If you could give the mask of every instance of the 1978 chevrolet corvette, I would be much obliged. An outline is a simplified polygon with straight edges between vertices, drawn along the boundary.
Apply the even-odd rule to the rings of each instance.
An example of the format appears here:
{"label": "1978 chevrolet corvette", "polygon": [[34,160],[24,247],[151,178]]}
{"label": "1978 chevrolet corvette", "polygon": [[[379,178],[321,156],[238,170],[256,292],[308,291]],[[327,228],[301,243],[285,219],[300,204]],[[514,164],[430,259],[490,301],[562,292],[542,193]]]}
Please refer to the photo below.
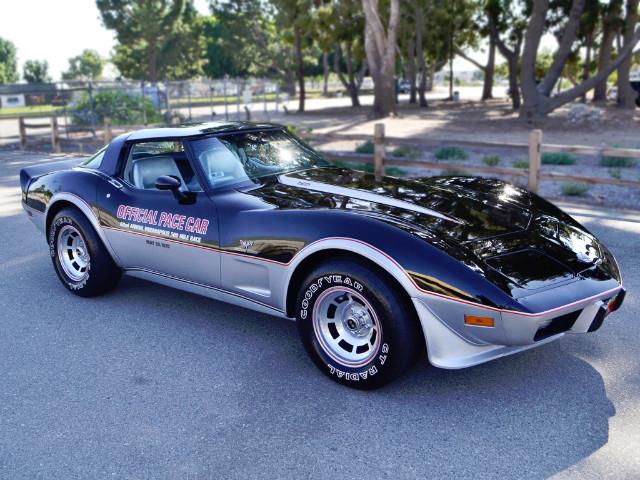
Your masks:
{"label": "1978 chevrolet corvette", "polygon": [[114,288],[124,273],[296,321],[303,344],[318,368],[337,382],[362,389],[380,387],[409,368],[425,346],[431,364],[452,369],[467,367],[547,343],[569,333],[593,332],[622,304],[625,293],[616,261],[608,249],[575,220],[540,197],[502,181],[470,177],[384,178],[377,183],[373,174],[333,166],[280,125],[222,122],[142,130],[120,136],[87,160],[67,160],[24,168],[20,175],[23,205],[29,217],[45,233],[55,270],[63,285],[78,296],[93,296]]}

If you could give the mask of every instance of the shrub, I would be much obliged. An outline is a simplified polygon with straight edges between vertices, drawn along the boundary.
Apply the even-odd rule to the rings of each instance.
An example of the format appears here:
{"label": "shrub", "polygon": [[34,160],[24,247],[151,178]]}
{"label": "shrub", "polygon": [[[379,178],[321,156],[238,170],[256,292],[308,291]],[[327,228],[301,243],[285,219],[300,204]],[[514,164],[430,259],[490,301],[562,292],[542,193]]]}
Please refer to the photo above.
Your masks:
{"label": "shrub", "polygon": [[359,144],[355,147],[355,151],[356,153],[365,154],[373,154],[374,152],[374,145],[372,141],[371,140],[367,140],[366,142]]}
{"label": "shrub", "polygon": [[631,167],[635,165],[635,161],[633,158],[625,157],[607,156],[603,156],[600,160],[600,165],[606,167],[626,168]]}
{"label": "shrub", "polygon": [[618,167],[614,167],[609,169],[609,173],[611,177],[617,179],[621,179],[622,177],[622,169]]}
{"label": "shrub", "polygon": [[292,124],[287,124],[286,127],[287,131],[292,134],[296,134],[298,131],[298,127]]}
{"label": "shrub", "polygon": [[512,167],[515,168],[523,169],[527,169],[529,168],[529,164],[528,160],[524,159],[517,159],[512,162]]}
{"label": "shrub", "polygon": [[391,151],[391,156],[399,158],[404,158],[408,159],[413,160],[417,159],[420,155],[420,150],[414,146],[408,145],[403,145],[398,147]]}
{"label": "shrub", "polygon": [[451,161],[464,160],[468,158],[467,152],[463,149],[459,147],[449,146],[439,147],[435,152],[435,157],[439,160],[447,160]]}
{"label": "shrub", "polygon": [[547,153],[542,153],[541,164],[564,165],[573,165],[576,160],[574,156],[568,153],[559,152],[557,153]]}
{"label": "shrub", "polygon": [[486,156],[482,158],[482,162],[489,166],[495,166],[499,164],[500,162],[500,157],[497,155],[493,155],[489,156]]}
{"label": "shrub", "polygon": [[[144,97],[142,104],[145,115],[143,113],[139,96],[134,96],[122,91],[98,91],[93,97],[95,120],[98,125],[104,123],[105,117],[110,117],[113,125],[133,125],[143,123],[146,115],[146,122],[151,124],[160,122],[162,117],[150,98]],[[71,107],[70,112],[72,123],[76,125],[86,126],[91,124],[91,111],[89,95],[84,92],[79,100]]]}
{"label": "shrub", "polygon": [[588,191],[590,187],[586,184],[580,183],[576,183],[570,182],[572,183],[565,183],[561,185],[561,191],[563,195],[570,196],[584,196]]}

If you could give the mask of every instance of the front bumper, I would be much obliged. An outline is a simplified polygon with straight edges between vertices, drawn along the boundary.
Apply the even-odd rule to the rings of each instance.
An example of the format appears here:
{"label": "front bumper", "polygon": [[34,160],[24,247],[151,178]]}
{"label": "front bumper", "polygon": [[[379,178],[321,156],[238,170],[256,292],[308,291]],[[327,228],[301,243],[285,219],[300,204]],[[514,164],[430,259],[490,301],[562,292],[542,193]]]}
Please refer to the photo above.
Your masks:
{"label": "front bumper", "polygon": [[[488,308],[447,298],[428,296],[413,297],[413,302],[421,322],[426,341],[429,360],[434,366],[449,369],[465,368],[542,345],[559,338],[566,333],[585,333],[598,330],[607,314],[619,308],[624,298],[624,288],[618,287],[567,305],[544,312],[532,314]],[[464,315],[491,316],[494,320],[494,327],[486,327],[464,324]]]}

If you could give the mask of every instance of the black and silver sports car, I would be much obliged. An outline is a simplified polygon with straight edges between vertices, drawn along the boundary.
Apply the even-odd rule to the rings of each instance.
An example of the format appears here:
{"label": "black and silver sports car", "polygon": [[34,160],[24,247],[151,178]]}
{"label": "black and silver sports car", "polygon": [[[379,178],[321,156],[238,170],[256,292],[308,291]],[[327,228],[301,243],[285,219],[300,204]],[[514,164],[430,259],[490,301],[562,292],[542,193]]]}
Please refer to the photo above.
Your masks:
{"label": "black and silver sports car", "polygon": [[425,348],[433,366],[456,369],[470,366],[550,342],[568,333],[595,332],[609,313],[619,308],[625,295],[616,261],[607,248],[575,220],[538,196],[501,181],[469,177],[385,178],[378,182],[372,174],[334,166],[280,125],[223,122],[168,128],[147,129],[119,136],[89,159],[40,164],[22,169],[20,177],[24,209],[36,225],[45,233],[56,272],[66,289],[81,296],[93,296],[114,288],[123,273],[297,321],[303,345],[320,370],[340,383],[359,388],[378,388],[407,369]]}

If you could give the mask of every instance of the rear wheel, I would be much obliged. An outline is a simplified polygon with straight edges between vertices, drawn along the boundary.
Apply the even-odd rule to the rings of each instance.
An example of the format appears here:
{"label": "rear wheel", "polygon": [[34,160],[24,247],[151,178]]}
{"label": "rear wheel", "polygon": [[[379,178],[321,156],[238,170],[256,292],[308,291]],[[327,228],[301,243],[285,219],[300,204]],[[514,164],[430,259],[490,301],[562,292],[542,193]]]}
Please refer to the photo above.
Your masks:
{"label": "rear wheel", "polygon": [[361,389],[369,389],[381,387],[401,374],[412,365],[420,348],[422,336],[412,308],[392,283],[366,264],[350,259],[341,259],[324,263],[313,270],[303,283],[297,299],[297,325],[301,339],[309,355],[320,370],[338,383]]}
{"label": "rear wheel", "polygon": [[49,230],[49,245],[51,258],[58,277],[66,288],[75,294],[86,297],[98,295],[115,287],[120,279],[121,271],[115,264],[88,220],[80,211],[74,208],[67,208],[62,210],[54,217]]}

